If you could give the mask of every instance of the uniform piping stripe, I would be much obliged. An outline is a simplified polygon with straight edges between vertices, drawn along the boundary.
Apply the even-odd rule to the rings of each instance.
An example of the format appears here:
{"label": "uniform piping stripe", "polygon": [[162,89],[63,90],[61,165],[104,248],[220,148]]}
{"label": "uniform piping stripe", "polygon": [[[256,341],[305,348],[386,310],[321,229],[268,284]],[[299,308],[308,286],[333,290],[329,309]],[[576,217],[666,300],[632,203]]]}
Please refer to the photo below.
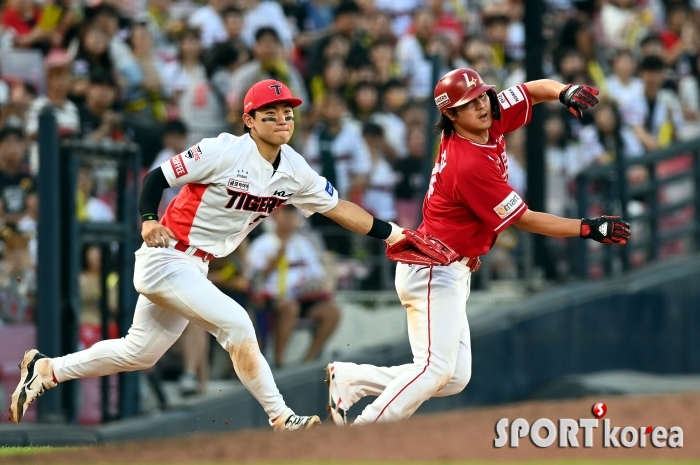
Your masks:
{"label": "uniform piping stripe", "polygon": [[524,204],[511,214],[509,218],[504,221],[498,226],[493,230],[496,231],[497,231],[507,223],[512,220],[513,217],[521,210],[527,206]]}
{"label": "uniform piping stripe", "polygon": [[430,364],[431,352],[431,344],[430,321],[430,303],[431,287],[432,275],[433,267],[431,266],[429,270],[428,293],[428,306],[427,304],[428,312],[428,355],[427,362],[422,371],[400,390],[386,405],[382,410],[374,421],[377,422],[382,415],[392,402],[406,389],[422,375],[425,373]]}
{"label": "uniform piping stripe", "polygon": [[525,119],[523,125],[527,124],[530,110],[530,99],[527,98],[527,94],[525,89],[523,89],[524,86],[519,85],[518,88],[520,88],[521,92],[522,92],[525,99],[527,105],[525,115]]}

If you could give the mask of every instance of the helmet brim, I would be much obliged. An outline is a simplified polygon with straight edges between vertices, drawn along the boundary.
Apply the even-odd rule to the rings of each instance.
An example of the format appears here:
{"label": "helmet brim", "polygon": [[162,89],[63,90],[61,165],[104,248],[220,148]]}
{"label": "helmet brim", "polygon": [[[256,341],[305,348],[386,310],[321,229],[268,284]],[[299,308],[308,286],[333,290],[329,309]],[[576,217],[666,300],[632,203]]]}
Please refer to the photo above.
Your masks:
{"label": "helmet brim", "polygon": [[249,114],[252,111],[254,111],[274,103],[285,102],[290,104],[294,108],[300,106],[303,102],[301,99],[292,97],[282,97],[273,99],[254,107],[247,110],[243,113]]}
{"label": "helmet brim", "polygon": [[495,88],[495,86],[493,85],[482,84],[482,85],[470,90],[462,96],[459,100],[452,104],[443,108],[443,111],[450,108],[455,108],[470,102],[470,101],[474,100],[487,91]]}

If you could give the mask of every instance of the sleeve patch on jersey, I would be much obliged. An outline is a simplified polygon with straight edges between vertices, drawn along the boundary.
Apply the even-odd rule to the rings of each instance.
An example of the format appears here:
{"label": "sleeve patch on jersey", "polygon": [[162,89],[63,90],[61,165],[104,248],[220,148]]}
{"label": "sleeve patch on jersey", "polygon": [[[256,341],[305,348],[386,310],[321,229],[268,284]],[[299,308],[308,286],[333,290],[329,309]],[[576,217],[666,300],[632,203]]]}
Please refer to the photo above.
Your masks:
{"label": "sleeve patch on jersey", "polygon": [[333,197],[334,192],[334,188],[330,182],[328,180],[326,184],[325,190],[329,195],[329,196]]}
{"label": "sleeve patch on jersey", "polygon": [[438,108],[438,109],[442,109],[444,106],[448,105],[452,102],[447,94],[447,93],[443,93],[436,97],[435,98],[435,102]]}
{"label": "sleeve patch on jersey", "polygon": [[185,157],[190,159],[194,159],[195,161],[199,161],[201,157],[202,153],[201,149],[200,149],[199,145],[195,145],[186,151],[184,154]]}
{"label": "sleeve patch on jersey", "polygon": [[502,92],[510,104],[512,106],[518,103],[525,101],[525,98],[521,90],[516,86],[509,88]]}
{"label": "sleeve patch on jersey", "polygon": [[188,174],[188,172],[185,166],[181,155],[179,154],[170,159],[170,163],[176,177],[179,178]]}
{"label": "sleeve patch on jersey", "polygon": [[509,217],[512,213],[516,211],[519,206],[523,204],[522,198],[513,190],[502,202],[493,209],[496,213],[501,219],[505,219]]}
{"label": "sleeve patch on jersey", "polygon": [[510,107],[511,106],[510,104],[504,95],[504,93],[502,92],[498,94],[498,99],[500,104],[503,109],[506,109]]}

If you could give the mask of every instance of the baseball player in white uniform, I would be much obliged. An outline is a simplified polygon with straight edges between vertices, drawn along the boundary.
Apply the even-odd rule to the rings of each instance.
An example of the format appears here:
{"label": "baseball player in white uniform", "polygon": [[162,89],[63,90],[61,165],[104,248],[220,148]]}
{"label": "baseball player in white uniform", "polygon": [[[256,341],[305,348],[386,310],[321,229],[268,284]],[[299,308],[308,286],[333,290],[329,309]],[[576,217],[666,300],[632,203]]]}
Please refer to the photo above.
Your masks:
{"label": "baseball player in white uniform", "polygon": [[[294,131],[293,108],[301,104],[281,82],[266,79],[254,85],[245,96],[243,119],[247,133],[240,137],[225,133],[216,138],[208,138],[164,163],[146,175],[139,201],[144,243],[136,253],[134,284],[139,296],[132,325],[125,338],[101,341],[87,350],[51,359],[35,350],[28,351],[21,363],[21,380],[11,399],[10,420],[19,424],[30,403],[45,391],[64,381],[144,369],[153,365],[179,337],[190,321],[209,331],[230,355],[238,378],[262,405],[275,431],[304,429],[320,423],[318,416],[297,416],[285,403],[275,383],[269,365],[260,352],[252,322],[242,307],[215,287],[206,277],[210,259],[229,255],[256,226],[276,208],[286,203],[296,206],[306,214],[321,213],[350,230],[394,243],[403,238],[402,229],[373,217],[357,205],[339,199],[335,187],[309,167],[302,156],[286,145]],[[156,213],[164,188],[183,186],[160,221]]]}

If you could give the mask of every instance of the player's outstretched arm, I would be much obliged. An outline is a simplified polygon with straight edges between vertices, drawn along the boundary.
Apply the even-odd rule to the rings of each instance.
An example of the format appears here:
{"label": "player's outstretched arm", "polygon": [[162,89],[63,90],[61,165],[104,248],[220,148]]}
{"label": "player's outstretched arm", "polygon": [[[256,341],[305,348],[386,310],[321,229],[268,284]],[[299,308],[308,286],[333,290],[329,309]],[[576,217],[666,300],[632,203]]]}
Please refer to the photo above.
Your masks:
{"label": "player's outstretched arm", "polygon": [[350,231],[385,240],[388,244],[394,244],[404,238],[403,229],[394,223],[388,223],[374,217],[362,208],[351,202],[339,199],[337,206],[322,214]]}
{"label": "player's outstretched arm", "polygon": [[175,238],[174,233],[167,227],[159,223],[157,213],[164,189],[170,186],[161,168],[158,167],[151,171],[144,177],[143,184],[139,200],[139,210],[143,220],[142,229],[142,238],[148,247],[168,247],[170,238]]}
{"label": "player's outstretched arm", "polygon": [[591,239],[602,243],[622,245],[626,244],[630,237],[630,225],[619,217],[613,216],[604,216],[591,219],[585,218],[580,220],[563,218],[545,213],[528,210],[513,224],[521,230],[553,237],[573,237],[577,236],[587,239]]}
{"label": "player's outstretched arm", "polygon": [[526,82],[525,84],[534,104],[558,100],[563,104],[567,106],[570,112],[579,119],[583,117],[583,110],[593,107],[598,103],[597,95],[600,94],[598,90],[592,86],[582,85],[563,84],[553,80],[547,79]]}

